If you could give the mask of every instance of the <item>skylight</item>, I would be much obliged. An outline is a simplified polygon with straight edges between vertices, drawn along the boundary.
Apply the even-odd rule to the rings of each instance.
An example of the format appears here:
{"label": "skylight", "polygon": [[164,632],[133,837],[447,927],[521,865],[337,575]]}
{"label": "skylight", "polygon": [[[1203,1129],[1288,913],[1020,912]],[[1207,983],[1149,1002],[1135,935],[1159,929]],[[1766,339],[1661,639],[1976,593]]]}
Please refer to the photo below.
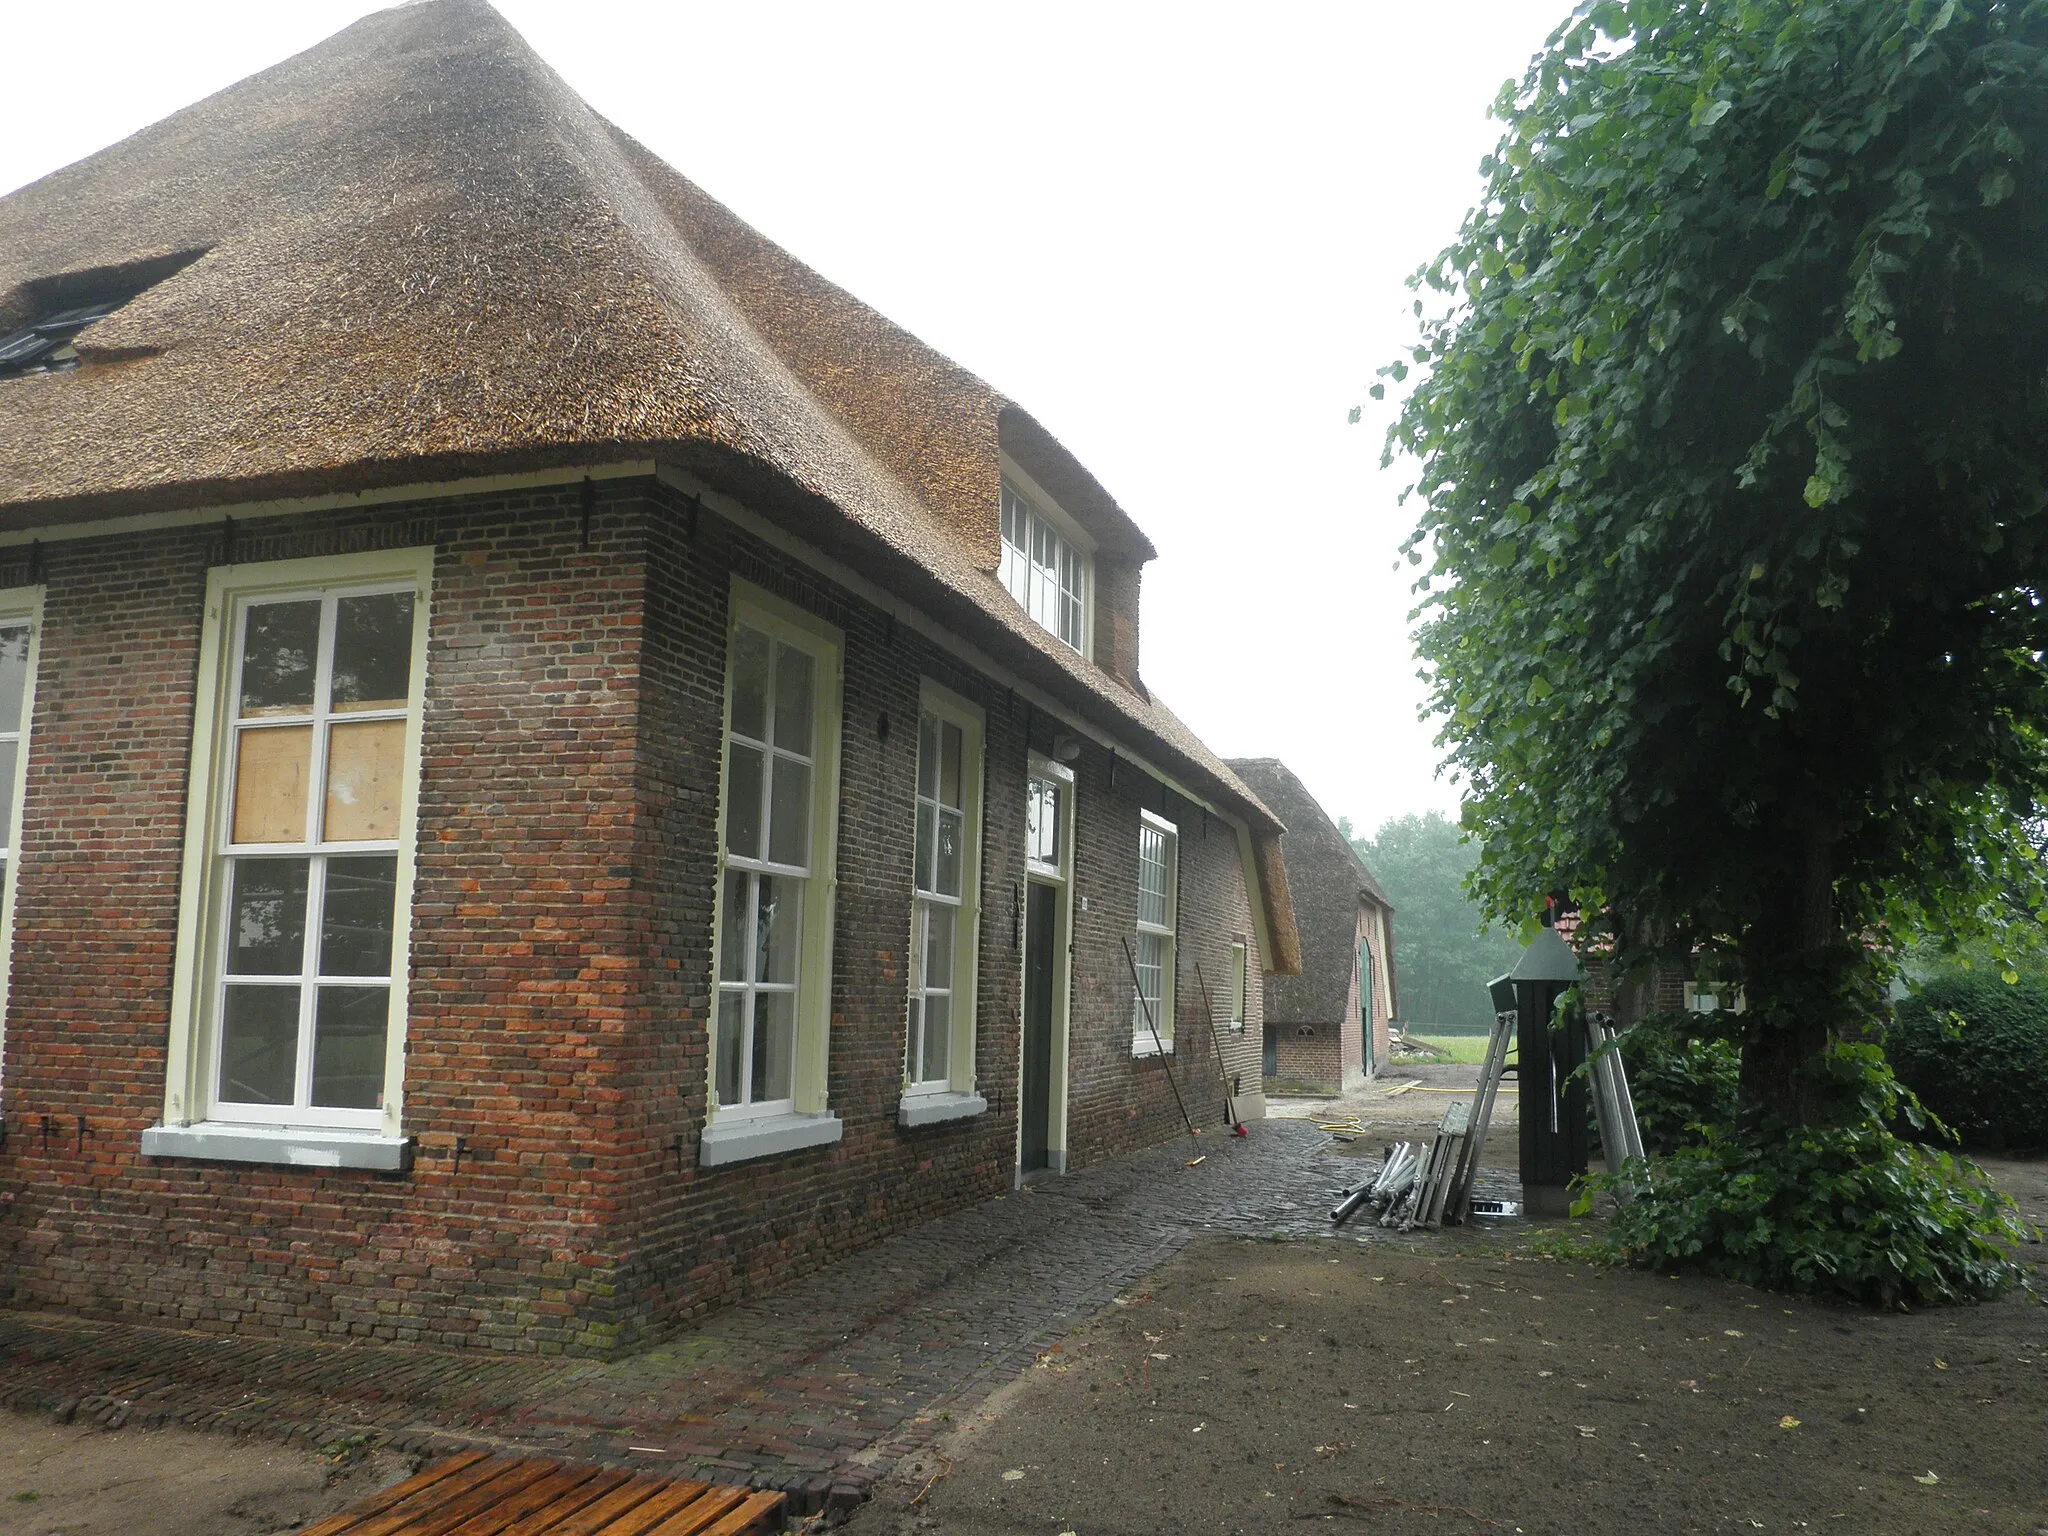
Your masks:
{"label": "skylight", "polygon": [[22,328],[0,337],[0,379],[35,373],[54,372],[76,368],[80,360],[71,343],[80,332],[127,303],[127,295],[71,306],[52,312]]}

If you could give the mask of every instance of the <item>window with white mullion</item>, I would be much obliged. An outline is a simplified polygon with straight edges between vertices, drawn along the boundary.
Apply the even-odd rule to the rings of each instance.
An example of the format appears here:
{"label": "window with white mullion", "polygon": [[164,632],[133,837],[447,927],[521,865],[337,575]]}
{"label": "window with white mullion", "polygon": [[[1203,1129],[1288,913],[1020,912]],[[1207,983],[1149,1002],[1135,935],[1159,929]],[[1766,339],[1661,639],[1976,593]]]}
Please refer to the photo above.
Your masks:
{"label": "window with white mullion", "polygon": [[375,1124],[382,1115],[394,977],[399,811],[405,736],[413,694],[413,591],[390,588],[318,591],[243,600],[236,614],[228,784],[219,825],[220,955],[214,1005],[215,1114],[237,1119],[318,1118],[337,1124]]}
{"label": "window with white mullion", "polygon": [[1171,826],[1147,816],[1140,824],[1136,968],[1138,995],[1134,1003],[1133,1029],[1138,1050],[1155,1049],[1155,1030],[1160,1045],[1171,1046],[1173,1031],[1173,982],[1176,910],[1175,886],[1178,836]]}
{"label": "window with white mullion", "polygon": [[12,859],[13,796],[24,729],[24,707],[28,683],[31,625],[27,619],[0,621],[0,881]]}
{"label": "window with white mullion", "polygon": [[787,1109],[793,1104],[802,916],[807,882],[811,879],[810,840],[815,770],[817,663],[808,650],[741,622],[734,629],[726,766],[725,861],[719,953],[719,1004],[715,1046],[715,1087],[720,1108]]}
{"label": "window with white mullion", "polygon": [[907,1076],[912,1087],[944,1088],[951,1079],[955,981],[961,941],[967,856],[967,771],[965,734],[958,723],[926,711],[920,721],[915,851],[915,902]]}
{"label": "window with white mullion", "polygon": [[1086,651],[1086,603],[1087,559],[1080,548],[1006,482],[1001,486],[1001,520],[1002,542],[998,571],[999,580],[1036,623],[1078,651]]}

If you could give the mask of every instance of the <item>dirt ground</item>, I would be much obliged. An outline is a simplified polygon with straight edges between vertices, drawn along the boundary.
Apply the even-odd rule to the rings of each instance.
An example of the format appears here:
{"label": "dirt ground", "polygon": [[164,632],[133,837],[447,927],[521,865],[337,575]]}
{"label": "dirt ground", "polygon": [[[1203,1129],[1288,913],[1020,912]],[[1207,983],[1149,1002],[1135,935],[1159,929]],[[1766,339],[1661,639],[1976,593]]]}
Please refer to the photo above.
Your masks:
{"label": "dirt ground", "polygon": [[[2024,1294],[1984,1307],[1882,1316],[1778,1297],[1726,1283],[1621,1272],[1538,1256],[1544,1228],[1516,1222],[1398,1238],[1377,1229],[1314,1243],[1205,1237],[1066,1340],[893,1479],[852,1522],[857,1536],[1092,1536],[1289,1531],[1306,1519],[1335,1530],[1562,1533],[1799,1532],[2048,1534],[2048,1309]],[[1340,1101],[1277,1101],[1272,1109],[1332,1123],[1357,1116],[1356,1140],[1332,1145],[1329,1183],[1348,1183],[1342,1158],[1377,1159],[1386,1140],[1425,1138],[1438,1118],[1472,1068],[1404,1068]],[[1985,1166],[2037,1225],[2048,1225],[2048,1163],[2000,1160]],[[1513,1172],[1516,1147],[1510,1103],[1485,1162],[1496,1177]],[[2048,1289],[2048,1253],[2033,1247],[2037,1285]]]}
{"label": "dirt ground", "polygon": [[0,1536],[260,1536],[297,1529],[406,1477],[413,1469],[409,1458],[374,1454],[345,1462],[311,1452],[172,1429],[107,1431],[12,1413],[0,1413]]}

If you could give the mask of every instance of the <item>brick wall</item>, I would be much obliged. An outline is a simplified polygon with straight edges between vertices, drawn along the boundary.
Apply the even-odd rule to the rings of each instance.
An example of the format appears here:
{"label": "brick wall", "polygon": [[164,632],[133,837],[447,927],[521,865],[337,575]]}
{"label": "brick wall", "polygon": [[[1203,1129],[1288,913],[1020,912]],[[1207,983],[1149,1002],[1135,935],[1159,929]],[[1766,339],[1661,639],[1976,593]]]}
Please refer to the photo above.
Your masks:
{"label": "brick wall", "polygon": [[[586,515],[578,487],[236,524],[230,553],[219,525],[51,545],[0,1091],[0,1294],[17,1304],[231,1331],[361,1336],[532,1352],[604,1354],[1010,1183],[1015,1168],[1019,960],[1012,941],[1027,751],[1050,748],[1053,723],[868,604],[650,483],[605,482]],[[418,1161],[403,1175],[141,1158],[138,1137],[160,1116],[203,590],[209,565],[422,544],[437,546],[426,687],[404,1113]],[[734,570],[829,619],[846,633],[843,756],[829,1097],[846,1130],[840,1145],[734,1166],[700,1170],[727,593]],[[1181,1132],[1162,1062],[1133,1060],[1123,938],[1133,930],[1139,806],[1181,824],[1178,1079],[1198,1124],[1220,1121],[1222,1084],[1201,1014],[1196,961],[1226,1010],[1230,941],[1252,934],[1235,835],[1130,766],[1089,745],[1079,767],[1070,1137],[1072,1167]],[[914,1131],[899,1130],[919,678],[925,675],[982,705],[988,719],[977,1073],[988,1114]],[[1258,988],[1248,1030],[1225,1041],[1229,1070],[1257,1084]]]}

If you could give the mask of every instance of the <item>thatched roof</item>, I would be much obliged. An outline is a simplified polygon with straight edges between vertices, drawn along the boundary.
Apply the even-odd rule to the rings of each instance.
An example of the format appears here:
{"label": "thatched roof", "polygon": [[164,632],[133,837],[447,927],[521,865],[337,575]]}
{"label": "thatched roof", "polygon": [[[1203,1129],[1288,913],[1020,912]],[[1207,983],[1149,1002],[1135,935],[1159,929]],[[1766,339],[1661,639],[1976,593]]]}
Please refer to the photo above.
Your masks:
{"label": "thatched roof", "polygon": [[1153,547],[1096,479],[1019,407],[780,250],[595,113],[560,80],[484,0],[428,0],[369,16],[324,43],[0,200],[0,334],[69,297],[126,285],[140,296],[77,337],[80,369],[0,381],[0,527],[18,528],[556,466],[657,459],[730,488],[969,635],[998,659],[1245,815],[1262,837],[1280,824],[1166,708],[1069,651],[1028,621],[997,583],[999,451],[1009,453],[1095,536],[1105,557],[1142,563]]}
{"label": "thatched roof", "polygon": [[[1268,981],[1267,1014],[1269,1023],[1333,1023],[1343,1018],[1350,977],[1357,961],[1355,948],[1360,902],[1370,903],[1386,909],[1390,934],[1393,906],[1359,854],[1298,777],[1279,759],[1231,759],[1228,766],[1286,822],[1287,833],[1278,843],[1301,955],[1299,975]],[[1390,985],[1395,979],[1394,955],[1383,956]]]}

